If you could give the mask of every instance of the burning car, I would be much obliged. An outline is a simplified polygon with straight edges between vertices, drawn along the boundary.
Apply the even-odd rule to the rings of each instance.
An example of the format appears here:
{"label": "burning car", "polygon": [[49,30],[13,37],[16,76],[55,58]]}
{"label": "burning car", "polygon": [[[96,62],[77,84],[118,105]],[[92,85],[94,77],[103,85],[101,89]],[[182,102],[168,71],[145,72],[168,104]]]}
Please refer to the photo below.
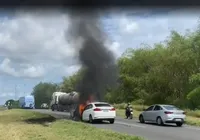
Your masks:
{"label": "burning car", "polygon": [[91,123],[95,122],[96,121],[101,121],[105,120],[111,122],[109,123],[113,124],[115,120],[116,114],[115,108],[111,105],[107,103],[103,102],[92,102],[88,104],[87,104],[84,109],[82,113],[81,111],[82,120],[85,121],[87,121]]}

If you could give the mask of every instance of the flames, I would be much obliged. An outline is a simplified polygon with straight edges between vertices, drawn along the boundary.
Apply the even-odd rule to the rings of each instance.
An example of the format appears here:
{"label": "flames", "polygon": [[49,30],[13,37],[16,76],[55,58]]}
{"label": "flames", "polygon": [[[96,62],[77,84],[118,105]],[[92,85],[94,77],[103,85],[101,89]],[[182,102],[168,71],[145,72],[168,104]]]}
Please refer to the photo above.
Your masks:
{"label": "flames", "polygon": [[79,107],[79,113],[81,117],[82,115],[82,114],[84,110],[84,109],[86,106],[86,104],[80,104]]}
{"label": "flames", "polygon": [[92,96],[89,96],[88,100],[86,102],[79,105],[79,113],[81,117],[84,110],[87,105],[88,104],[94,101],[94,96],[90,95]]}

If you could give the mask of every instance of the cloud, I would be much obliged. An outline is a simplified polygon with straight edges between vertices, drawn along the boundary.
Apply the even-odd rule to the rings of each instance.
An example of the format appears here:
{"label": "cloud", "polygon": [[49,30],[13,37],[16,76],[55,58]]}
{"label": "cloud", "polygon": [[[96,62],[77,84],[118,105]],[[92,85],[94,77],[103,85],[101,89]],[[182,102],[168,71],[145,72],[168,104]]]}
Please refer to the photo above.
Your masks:
{"label": "cloud", "polygon": [[9,93],[1,93],[0,96],[2,98],[7,97],[11,97],[15,95],[15,94],[11,92]]}
{"label": "cloud", "polygon": [[18,70],[17,70],[11,66],[11,60],[7,58],[5,58],[0,65],[0,71],[6,74],[16,77],[21,77],[36,78],[44,76],[45,71],[43,67],[39,66],[35,66],[27,64],[26,65],[22,64],[21,67],[23,68],[21,68]]}
{"label": "cloud", "polygon": [[[73,61],[74,52],[73,48],[73,44],[68,43],[65,38],[65,31],[67,28],[67,22],[68,20],[66,14],[62,14],[61,12],[55,11],[49,14],[45,13],[44,14],[40,13],[40,14],[32,12],[31,13],[21,12],[17,12],[14,18],[6,18],[1,20],[0,29],[1,30],[0,37],[0,57],[5,58],[1,65],[1,70],[4,72],[13,76],[23,76],[32,78],[40,76],[44,73],[44,69],[50,68],[49,65],[54,66],[58,64],[69,65],[71,64],[70,60]],[[19,71],[24,74],[20,74],[15,70],[16,66],[10,67],[10,61],[14,64],[18,64],[21,70]],[[30,72],[32,74],[29,76]],[[26,65],[26,67],[22,66]]]}
{"label": "cloud", "polygon": [[139,30],[139,26],[138,23],[131,20],[125,16],[124,17],[120,19],[119,26],[122,33],[125,33],[123,32],[127,33],[131,33],[135,32]]}

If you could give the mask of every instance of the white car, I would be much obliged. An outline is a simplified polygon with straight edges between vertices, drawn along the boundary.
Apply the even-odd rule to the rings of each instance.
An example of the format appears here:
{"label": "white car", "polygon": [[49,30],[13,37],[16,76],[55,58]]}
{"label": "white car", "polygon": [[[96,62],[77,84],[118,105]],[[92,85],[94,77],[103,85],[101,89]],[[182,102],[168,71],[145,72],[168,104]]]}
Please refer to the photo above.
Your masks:
{"label": "white car", "polygon": [[112,124],[114,123],[116,115],[116,111],[114,107],[111,105],[107,103],[103,102],[91,102],[93,103],[89,103],[85,108],[82,114],[82,120],[85,121],[90,121],[88,122],[93,123],[95,121],[101,121],[105,120],[110,122]]}
{"label": "white car", "polygon": [[159,125],[163,125],[165,123],[174,123],[178,126],[182,126],[185,121],[185,118],[186,116],[184,111],[172,105],[163,105],[159,104],[161,105],[153,105],[148,108],[143,112],[139,115],[139,120],[141,123],[145,123],[146,121],[156,123]]}
{"label": "white car", "polygon": [[41,106],[41,108],[46,109],[48,108],[48,104],[47,103],[43,103]]}

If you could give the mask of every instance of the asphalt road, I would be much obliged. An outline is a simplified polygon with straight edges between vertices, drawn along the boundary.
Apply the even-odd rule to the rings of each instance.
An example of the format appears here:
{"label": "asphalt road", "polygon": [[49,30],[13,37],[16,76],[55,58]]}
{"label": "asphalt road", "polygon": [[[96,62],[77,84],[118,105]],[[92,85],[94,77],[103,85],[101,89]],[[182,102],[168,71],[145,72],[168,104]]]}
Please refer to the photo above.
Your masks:
{"label": "asphalt road", "polygon": [[[133,135],[135,135],[143,137],[147,140],[200,140],[200,127],[196,127],[184,125],[181,127],[176,127],[175,125],[159,126],[152,124],[141,124],[135,119],[131,120],[127,120],[119,117],[117,117],[115,123],[113,124],[102,123],[100,124],[90,124],[98,128],[109,129],[113,130],[114,131],[128,134]],[[69,113],[63,112],[53,112],[50,110],[36,109],[35,111],[42,113],[51,115],[58,118],[67,118],[69,117]]]}

